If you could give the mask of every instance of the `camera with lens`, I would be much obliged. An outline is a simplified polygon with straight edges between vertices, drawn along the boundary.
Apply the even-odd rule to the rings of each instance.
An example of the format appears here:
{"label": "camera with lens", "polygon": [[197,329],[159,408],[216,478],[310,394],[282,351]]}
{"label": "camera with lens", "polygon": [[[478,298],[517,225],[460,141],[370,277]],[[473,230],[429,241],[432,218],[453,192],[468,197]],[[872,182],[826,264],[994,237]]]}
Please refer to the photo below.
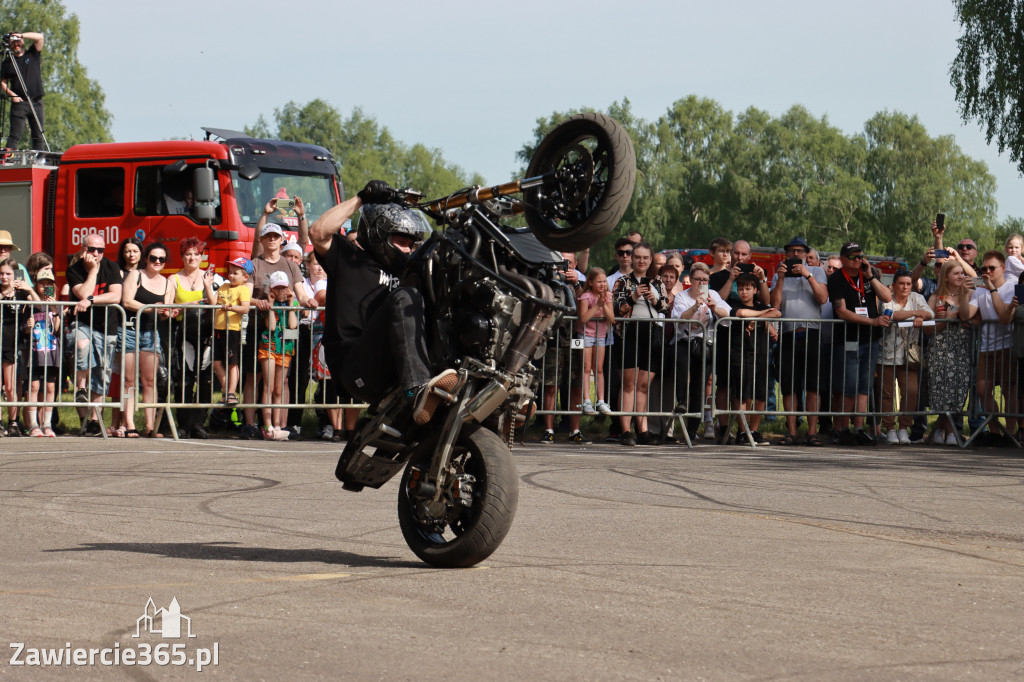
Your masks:
{"label": "camera with lens", "polygon": [[13,33],[4,33],[0,38],[0,45],[5,48],[10,48],[12,38],[16,35]]}

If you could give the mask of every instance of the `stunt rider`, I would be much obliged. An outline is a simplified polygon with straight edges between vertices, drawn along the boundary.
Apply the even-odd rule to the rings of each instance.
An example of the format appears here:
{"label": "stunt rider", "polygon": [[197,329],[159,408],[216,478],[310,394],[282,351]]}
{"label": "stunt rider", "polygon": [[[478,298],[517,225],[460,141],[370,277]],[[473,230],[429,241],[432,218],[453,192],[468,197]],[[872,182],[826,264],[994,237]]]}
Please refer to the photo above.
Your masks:
{"label": "stunt rider", "polygon": [[[359,399],[374,403],[398,385],[414,400],[413,416],[417,424],[429,423],[441,401],[434,388],[450,393],[458,385],[458,373],[450,368],[431,378],[424,332],[424,300],[419,289],[399,286],[399,277],[416,243],[422,239],[425,225],[418,214],[395,203],[398,194],[385,181],[373,180],[355,196],[327,210],[310,228],[309,233],[318,261],[327,273],[327,285],[323,342],[327,363],[336,386]],[[362,213],[357,230],[357,241],[354,245],[341,231],[342,225],[361,209]]]}

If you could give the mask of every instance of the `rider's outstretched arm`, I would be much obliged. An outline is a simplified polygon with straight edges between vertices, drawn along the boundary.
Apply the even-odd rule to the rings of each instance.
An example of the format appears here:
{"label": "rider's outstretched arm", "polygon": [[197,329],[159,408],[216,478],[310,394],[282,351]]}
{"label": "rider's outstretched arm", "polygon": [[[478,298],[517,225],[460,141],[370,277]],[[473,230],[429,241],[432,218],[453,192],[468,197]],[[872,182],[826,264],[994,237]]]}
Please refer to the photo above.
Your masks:
{"label": "rider's outstretched arm", "polygon": [[362,202],[357,194],[325,211],[309,228],[309,238],[318,256],[324,255],[329,251],[333,237],[361,206]]}

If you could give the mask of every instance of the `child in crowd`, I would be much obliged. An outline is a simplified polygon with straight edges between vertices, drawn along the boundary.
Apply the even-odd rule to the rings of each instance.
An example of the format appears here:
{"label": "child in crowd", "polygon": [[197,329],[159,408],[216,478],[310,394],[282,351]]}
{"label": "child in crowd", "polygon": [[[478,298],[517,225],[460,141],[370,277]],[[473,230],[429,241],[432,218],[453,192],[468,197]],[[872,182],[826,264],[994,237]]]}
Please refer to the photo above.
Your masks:
{"label": "child in crowd", "polygon": [[[248,277],[252,272],[252,263],[244,258],[239,257],[228,261],[227,281],[214,293],[211,303],[220,307],[215,316],[214,327],[214,371],[224,391],[224,404],[230,406],[237,405],[238,401],[235,393],[238,387],[240,366],[242,316],[249,312],[251,293],[246,283]],[[228,365],[225,373],[225,361]]]}
{"label": "child in crowd", "polygon": [[[60,371],[60,358],[59,337],[61,325],[60,307],[52,306],[34,307],[31,316],[26,321],[29,354],[29,386],[28,401],[55,402],[57,382]],[[56,437],[52,425],[53,407],[25,407],[25,425],[31,437]],[[34,273],[35,292],[42,302],[52,302],[56,300],[55,280],[52,268],[45,267]]]}
{"label": "child in crowd", "polygon": [[[605,384],[603,371],[605,351],[608,339],[609,323],[615,319],[611,293],[608,288],[606,274],[600,267],[592,267],[587,274],[584,290],[579,299],[579,319],[576,332],[584,338],[584,362],[582,384],[582,394],[584,398],[582,405],[583,414],[592,415],[599,413],[605,415],[611,414],[611,408],[603,398],[605,394]],[[590,399],[590,388],[589,383],[593,371],[597,399],[596,408]]]}
{"label": "child in crowd", "polygon": [[733,410],[750,411],[753,400],[753,412],[747,414],[747,421],[755,443],[768,443],[758,431],[767,398],[769,362],[769,338],[777,339],[777,331],[766,319],[781,317],[781,311],[765,304],[758,299],[759,282],[756,275],[745,273],[736,278],[736,282],[739,304],[731,309],[734,317],[754,319],[730,322],[729,345],[729,373],[728,386]]}
{"label": "child in crowd", "polygon": [[[16,388],[17,384],[16,370],[19,337],[19,321],[23,324],[28,313],[27,309],[21,305],[1,305],[0,310],[0,366],[2,370],[2,386],[7,399],[11,404],[8,408],[8,423],[5,430],[0,420],[0,435],[22,436],[21,429],[17,421],[18,413]],[[38,300],[36,293],[26,282],[20,266],[14,259],[8,258],[0,262],[0,301],[19,301]]]}
{"label": "child in crowd", "polygon": [[[295,351],[295,341],[293,335],[288,334],[287,330],[298,330],[298,315],[295,306],[294,294],[287,272],[275,271],[269,274],[269,292],[270,300],[276,308],[266,312],[264,328],[261,332],[258,358],[262,365],[263,383],[262,403],[277,405],[287,401],[287,390],[284,379]],[[287,413],[287,409],[266,407],[262,409],[264,424],[264,438],[268,440],[287,440],[289,433],[284,429]],[[286,314],[281,307],[290,307]]]}

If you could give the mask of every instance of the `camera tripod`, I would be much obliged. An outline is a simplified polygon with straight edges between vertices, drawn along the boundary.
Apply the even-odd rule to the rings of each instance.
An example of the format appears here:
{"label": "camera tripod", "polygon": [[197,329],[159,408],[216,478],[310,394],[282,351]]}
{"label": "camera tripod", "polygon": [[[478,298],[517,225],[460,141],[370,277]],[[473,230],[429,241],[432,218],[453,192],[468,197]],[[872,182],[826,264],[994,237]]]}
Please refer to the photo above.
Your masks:
{"label": "camera tripod", "polygon": [[[0,67],[9,60],[17,77],[19,83],[21,87],[21,92],[25,94],[24,100],[28,103],[30,111],[34,121],[40,132],[46,152],[52,151],[46,138],[42,122],[39,118],[34,104],[32,100],[28,95],[28,90],[17,61],[11,51],[10,46],[10,34],[5,34],[0,45]],[[2,131],[3,124],[3,120],[7,112],[5,107],[4,111],[0,115],[0,131]]]}

